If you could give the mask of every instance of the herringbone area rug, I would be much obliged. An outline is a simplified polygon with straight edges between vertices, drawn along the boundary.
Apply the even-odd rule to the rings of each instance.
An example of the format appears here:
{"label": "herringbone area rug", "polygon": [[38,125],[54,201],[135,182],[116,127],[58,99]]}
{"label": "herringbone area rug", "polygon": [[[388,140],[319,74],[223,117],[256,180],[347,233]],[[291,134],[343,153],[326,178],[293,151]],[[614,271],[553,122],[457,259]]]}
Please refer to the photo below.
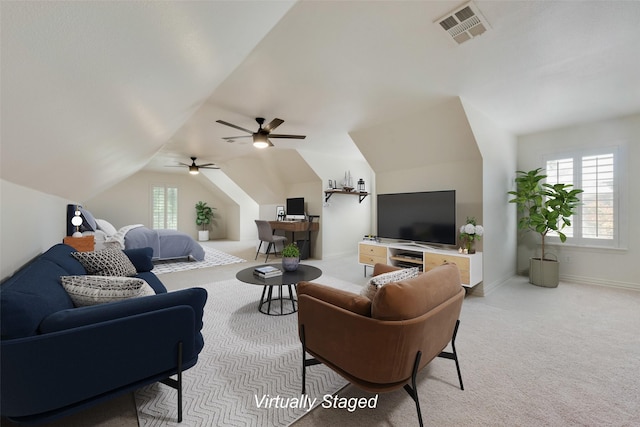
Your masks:
{"label": "herringbone area rug", "polygon": [[[184,419],[180,426],[286,426],[305,414],[308,408],[292,409],[258,407],[258,402],[264,397],[301,398],[301,347],[297,333],[297,318],[295,314],[283,316],[269,316],[259,313],[257,307],[263,287],[241,283],[234,279],[206,285],[209,296],[205,310],[204,327],[205,347],[200,355],[197,365],[184,373]],[[140,425],[144,427],[177,425],[176,391],[158,383],[136,391],[136,398]],[[334,393],[346,385],[346,381],[327,368],[319,366],[307,372],[307,395],[321,403],[323,395]],[[324,275],[320,281],[324,284],[347,288],[350,284]]]}
{"label": "herringbone area rug", "polygon": [[194,261],[185,259],[167,260],[155,261],[152,272],[157,275],[188,270],[238,263],[247,262],[245,260],[210,247],[203,246],[205,253],[205,259],[202,261]]}

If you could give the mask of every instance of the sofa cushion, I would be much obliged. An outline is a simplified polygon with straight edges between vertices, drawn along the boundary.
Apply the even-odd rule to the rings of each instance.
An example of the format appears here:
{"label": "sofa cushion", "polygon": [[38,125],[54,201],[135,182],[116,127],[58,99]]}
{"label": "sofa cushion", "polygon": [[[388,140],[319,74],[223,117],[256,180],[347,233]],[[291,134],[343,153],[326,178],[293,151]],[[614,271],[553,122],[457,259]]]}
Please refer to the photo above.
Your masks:
{"label": "sofa cushion", "polygon": [[83,265],[75,258],[71,254],[77,251],[76,249],[68,245],[60,243],[53,246],[42,254],[40,258],[48,260],[56,264],[65,270],[68,275],[79,275],[87,273]]}
{"label": "sofa cushion", "polygon": [[5,282],[0,288],[0,327],[2,339],[10,339],[35,335],[42,319],[54,312],[74,307],[71,299],[59,282],[59,276],[68,274],[63,268],[47,259],[38,258]]}
{"label": "sofa cushion", "polygon": [[102,276],[83,275],[79,276],[65,276],[59,277],[62,285],[69,295],[76,307],[80,307],[94,305],[122,300],[137,297],[155,295],[154,291],[143,279],[128,277],[116,277]]}
{"label": "sofa cushion", "polygon": [[153,249],[150,247],[144,247],[146,248],[126,249],[123,251],[131,261],[135,268],[138,273],[143,272],[147,272],[151,271],[155,267],[152,261],[153,253]]}
{"label": "sofa cushion", "polygon": [[301,282],[297,284],[296,290],[299,297],[305,294],[352,312],[358,314],[369,317],[371,314],[371,301],[366,297],[343,290],[311,282]]}
{"label": "sofa cushion", "polygon": [[134,276],[137,272],[134,265],[121,249],[117,248],[108,248],[97,251],[89,252],[73,252],[72,256],[80,261],[90,275],[111,276]]}
{"label": "sofa cushion", "polygon": [[411,268],[407,268],[390,271],[375,276],[364,286],[360,292],[360,294],[372,300],[374,299],[375,295],[380,288],[386,284],[416,277],[420,272],[418,267],[413,267]]}
{"label": "sofa cushion", "polygon": [[381,320],[408,320],[422,315],[460,292],[461,288],[460,274],[458,268],[455,264],[445,264],[412,278],[397,282],[389,283],[380,288],[373,299],[371,313],[372,317]]}

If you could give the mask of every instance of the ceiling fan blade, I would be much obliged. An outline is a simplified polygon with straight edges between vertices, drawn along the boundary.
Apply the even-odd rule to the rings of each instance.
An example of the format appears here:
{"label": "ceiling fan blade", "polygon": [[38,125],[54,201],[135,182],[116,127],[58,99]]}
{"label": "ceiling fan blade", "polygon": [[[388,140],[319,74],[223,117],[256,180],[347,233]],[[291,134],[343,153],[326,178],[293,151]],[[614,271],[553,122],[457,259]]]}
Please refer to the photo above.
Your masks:
{"label": "ceiling fan blade", "polygon": [[254,135],[248,135],[244,136],[243,134],[243,136],[225,137],[221,138],[227,140],[232,140],[242,138],[249,138],[253,136]]}
{"label": "ceiling fan blade", "polygon": [[220,169],[219,167],[215,166],[207,166],[202,165],[198,166],[199,168],[204,169]]}
{"label": "ceiling fan blade", "polygon": [[276,128],[281,125],[284,121],[280,119],[276,118],[274,118],[267,126],[262,129],[266,130],[267,132],[271,132]]}
{"label": "ceiling fan blade", "polygon": [[269,137],[272,138],[280,138],[299,139],[304,139],[307,137],[303,135],[295,135],[275,134],[269,134]]}
{"label": "ceiling fan blade", "polygon": [[215,122],[234,128],[248,133],[253,134],[253,131],[251,131],[233,124],[227,122],[222,120],[218,120]]}
{"label": "ceiling fan blade", "polygon": [[215,163],[207,163],[205,164],[197,165],[198,167],[202,167],[215,166]]}

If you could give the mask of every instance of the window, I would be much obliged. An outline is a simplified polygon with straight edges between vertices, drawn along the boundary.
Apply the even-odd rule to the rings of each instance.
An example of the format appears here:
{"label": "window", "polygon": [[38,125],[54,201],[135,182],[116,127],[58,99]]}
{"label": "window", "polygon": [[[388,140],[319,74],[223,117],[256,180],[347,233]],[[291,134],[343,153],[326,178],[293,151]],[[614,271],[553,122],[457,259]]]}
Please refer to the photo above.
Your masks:
{"label": "window", "polygon": [[618,182],[619,170],[617,163],[617,151],[614,147],[595,151],[577,153],[548,158],[546,165],[547,183],[552,184],[560,183],[571,184],[576,188],[581,188],[584,192],[580,194],[581,203],[576,210],[576,215],[572,217],[572,225],[563,230],[569,242],[580,245],[619,247],[620,225],[619,217],[620,207],[620,186]]}
{"label": "window", "polygon": [[178,188],[174,187],[158,185],[154,185],[152,188],[152,229],[170,229],[177,230],[178,224]]}

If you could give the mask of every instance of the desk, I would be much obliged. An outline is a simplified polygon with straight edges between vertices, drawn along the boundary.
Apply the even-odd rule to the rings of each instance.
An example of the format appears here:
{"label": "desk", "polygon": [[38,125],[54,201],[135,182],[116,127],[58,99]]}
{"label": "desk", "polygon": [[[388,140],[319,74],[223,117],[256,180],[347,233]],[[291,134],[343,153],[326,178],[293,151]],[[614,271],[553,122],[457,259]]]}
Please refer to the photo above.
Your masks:
{"label": "desk", "polygon": [[292,233],[292,242],[295,242],[295,232],[307,232],[307,239],[309,243],[309,255],[311,258],[311,231],[319,231],[319,223],[315,222],[301,221],[269,221],[270,224],[273,230],[280,230]]}

